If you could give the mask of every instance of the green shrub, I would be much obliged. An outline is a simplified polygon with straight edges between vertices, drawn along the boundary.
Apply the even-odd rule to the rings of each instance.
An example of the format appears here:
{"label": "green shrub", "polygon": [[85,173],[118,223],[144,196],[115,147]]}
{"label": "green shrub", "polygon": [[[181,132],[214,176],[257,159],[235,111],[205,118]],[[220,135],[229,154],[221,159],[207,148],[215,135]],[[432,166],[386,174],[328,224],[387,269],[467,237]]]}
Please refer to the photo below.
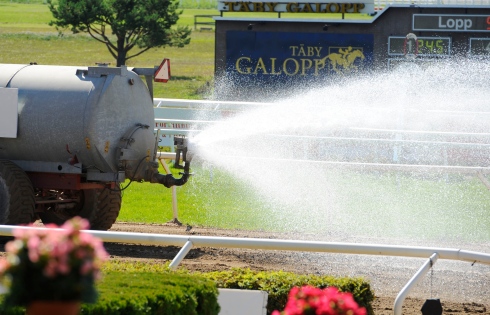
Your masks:
{"label": "green shrub", "polygon": [[369,315],[373,315],[372,301],[374,300],[374,294],[371,289],[370,284],[361,278],[338,278],[331,276],[305,275],[298,275],[293,273],[280,271],[276,272],[264,272],[252,271],[249,269],[240,269],[236,268],[229,271],[214,272],[201,274],[203,276],[215,282],[219,288],[247,289],[252,290],[260,290],[268,292],[268,298],[267,309],[269,314],[274,310],[280,310],[284,309],[290,289],[295,286],[300,286],[308,284],[316,287],[323,288],[331,286],[336,286],[341,292],[351,292],[359,305],[366,308]]}
{"label": "green shrub", "polygon": [[179,314],[212,315],[219,313],[219,306],[217,300],[218,291],[214,283],[202,277],[190,275],[170,273],[137,272],[131,273],[107,272],[98,287],[101,297],[95,305],[84,305],[83,314],[97,315],[109,314],[109,310],[116,308],[119,312],[113,314],[127,315],[150,314],[175,315]]}
{"label": "green shrub", "polygon": [[[268,292],[267,310],[269,315],[273,310],[280,310],[284,309],[290,289],[295,286],[310,285],[321,288],[333,286],[344,292],[351,292],[359,305],[366,308],[369,315],[374,315],[372,305],[374,295],[369,283],[361,278],[338,278],[331,276],[309,275],[300,275],[288,272],[278,271],[252,271],[248,269],[232,269],[227,271],[204,273],[190,273],[184,270],[176,272],[169,271],[167,266],[156,264],[123,264],[116,263],[104,271],[104,277],[97,287],[100,294],[99,301],[95,304],[82,306],[82,314],[93,315],[138,315],[142,314],[181,315],[215,315],[219,313],[219,306],[217,302],[218,288],[260,290]],[[6,310],[0,307],[0,315],[25,315],[25,310],[19,307]]]}
{"label": "green shrub", "polygon": [[[104,277],[97,287],[100,294],[99,300],[94,304],[82,304],[82,314],[93,315],[138,315],[142,314],[149,315],[153,314],[166,315],[217,315],[220,309],[217,299],[218,292],[215,284],[201,276],[178,273],[134,272],[119,272],[109,271],[104,273]],[[25,310],[19,307],[7,309],[0,307],[1,315],[25,315]]]}

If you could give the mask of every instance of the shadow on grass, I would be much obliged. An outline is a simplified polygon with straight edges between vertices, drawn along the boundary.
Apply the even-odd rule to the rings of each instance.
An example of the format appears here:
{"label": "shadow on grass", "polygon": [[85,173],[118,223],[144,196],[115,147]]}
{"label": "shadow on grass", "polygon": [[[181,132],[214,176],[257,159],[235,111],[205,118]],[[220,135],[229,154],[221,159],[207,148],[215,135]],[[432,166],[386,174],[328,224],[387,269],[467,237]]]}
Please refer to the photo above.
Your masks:
{"label": "shadow on grass", "polygon": [[202,80],[202,77],[196,76],[173,76],[172,74],[171,79],[172,80],[190,81],[196,80],[194,81],[198,81]]}

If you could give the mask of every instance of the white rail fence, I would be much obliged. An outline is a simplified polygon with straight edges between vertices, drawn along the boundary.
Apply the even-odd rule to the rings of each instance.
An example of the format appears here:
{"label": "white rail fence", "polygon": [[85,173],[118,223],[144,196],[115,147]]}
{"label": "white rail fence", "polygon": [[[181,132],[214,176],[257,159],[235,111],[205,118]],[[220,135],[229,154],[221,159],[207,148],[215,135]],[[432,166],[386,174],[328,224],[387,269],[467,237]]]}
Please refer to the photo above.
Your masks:
{"label": "white rail fence", "polygon": [[[397,169],[404,168],[402,147],[410,147],[439,156],[436,163],[431,163],[431,168],[438,166],[445,168],[452,167],[457,171],[475,173],[481,172],[486,173],[488,168],[481,165],[474,165],[452,166],[447,160],[449,150],[478,150],[482,156],[490,156],[490,132],[448,132],[405,130],[364,128],[356,126],[347,127],[348,132],[355,134],[374,135],[370,137],[356,137],[340,136],[336,137],[313,135],[315,136],[286,134],[267,134],[268,137],[284,137],[305,143],[311,140],[320,143],[320,149],[341,144],[348,144],[353,146],[362,145],[375,148],[388,145],[392,151],[384,154],[390,154],[391,163],[386,163],[373,161],[373,164],[383,164],[385,168],[393,167]],[[157,98],[154,100],[155,122],[155,130],[160,136],[160,145],[173,148],[173,135],[191,135],[200,131],[213,124],[246,110],[274,105],[270,103],[236,102],[221,102],[217,101],[166,99]],[[490,118],[490,112],[463,112],[436,110],[427,109],[425,112],[436,117],[453,116],[460,116],[462,120],[486,119]],[[421,140],[420,136],[432,138],[428,140]],[[321,158],[309,158],[309,160],[326,160]],[[453,141],[457,137],[466,139]],[[406,166],[410,170],[414,166]],[[424,165],[417,165],[424,168]]]}
{"label": "white rail fence", "polygon": [[[327,253],[411,257],[416,258],[427,258],[423,265],[401,290],[394,301],[394,315],[401,315],[403,302],[411,290],[433,266],[438,259],[456,260],[490,265],[490,254],[451,248],[404,246],[331,242],[306,241],[296,240],[245,238],[216,237],[206,236],[188,236],[142,233],[99,231],[84,231],[102,239],[105,242],[166,246],[178,246],[182,248],[169,265],[175,270],[193,247],[235,248],[265,250],[294,251]],[[0,236],[11,236],[14,229],[45,229],[43,228],[19,227],[0,225]]]}

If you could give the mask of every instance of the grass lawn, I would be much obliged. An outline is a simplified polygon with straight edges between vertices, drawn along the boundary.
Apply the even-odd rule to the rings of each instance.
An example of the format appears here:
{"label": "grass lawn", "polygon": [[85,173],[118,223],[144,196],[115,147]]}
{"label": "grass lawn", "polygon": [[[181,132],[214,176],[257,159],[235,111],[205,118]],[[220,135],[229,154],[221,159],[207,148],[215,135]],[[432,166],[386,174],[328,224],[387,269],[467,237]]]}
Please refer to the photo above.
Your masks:
{"label": "grass lawn", "polygon": [[[411,174],[342,172],[319,168],[317,176],[331,184],[333,198],[325,198],[312,191],[310,196],[299,187],[307,185],[298,185],[297,191],[288,192],[295,197],[290,201],[278,198],[267,191],[263,191],[219,169],[197,165],[192,169],[195,174],[186,185],[177,188],[178,196],[178,217],[181,222],[195,226],[306,233],[363,236],[389,238],[471,241],[484,241],[490,239],[490,194],[487,189],[477,178],[456,175],[428,178],[409,175]],[[118,221],[164,223],[172,220],[171,190],[155,184],[133,183],[124,191],[123,204]],[[276,182],[279,187],[284,183]]]}
{"label": "grass lawn", "polygon": [[[193,225],[208,226],[226,228],[249,229],[263,230],[273,228],[275,224],[266,224],[264,217],[264,209],[267,205],[267,201],[263,201],[258,198],[253,190],[226,173],[215,169],[207,169],[198,167],[194,170],[195,174],[185,186],[177,187],[178,201],[178,217],[181,222]],[[158,184],[142,183],[132,183],[123,193],[123,202],[121,212],[118,218],[119,221],[136,222],[165,223],[172,219],[172,191]],[[163,168],[159,171],[164,173]]]}
{"label": "grass lawn", "polygon": [[[115,61],[109,53],[105,46],[84,34],[73,35],[70,31],[66,31],[62,37],[58,36],[57,30],[48,24],[52,17],[47,5],[40,3],[18,3],[0,0],[0,63],[8,63],[23,64],[31,62],[50,65],[70,65],[91,66],[98,62],[109,62],[115,66]],[[208,83],[212,82],[214,74],[214,31],[193,31],[190,45],[183,48],[177,48],[169,47],[152,49],[133,59],[128,60],[128,67],[149,67],[158,66],[164,58],[169,58],[171,62],[171,80],[163,84],[154,84],[154,97],[161,98],[200,99],[209,94]],[[178,24],[194,27],[194,15],[198,14],[213,15],[219,14],[217,10],[203,9],[184,9]]]}

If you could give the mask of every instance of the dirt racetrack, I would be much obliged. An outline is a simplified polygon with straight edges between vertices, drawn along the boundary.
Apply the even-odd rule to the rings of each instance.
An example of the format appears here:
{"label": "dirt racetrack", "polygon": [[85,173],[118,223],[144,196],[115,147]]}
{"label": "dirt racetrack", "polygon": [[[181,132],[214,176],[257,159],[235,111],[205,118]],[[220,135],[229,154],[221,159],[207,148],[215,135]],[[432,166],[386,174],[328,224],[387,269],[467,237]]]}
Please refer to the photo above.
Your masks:
{"label": "dirt racetrack", "polygon": [[[212,271],[227,270],[234,267],[249,268],[253,270],[280,270],[310,274],[327,274],[339,276],[350,276],[363,277],[369,281],[377,297],[373,305],[376,315],[384,315],[393,314],[393,304],[397,294],[422,265],[426,259],[415,258],[317,253],[221,248],[193,248],[180,265],[191,271]],[[437,298],[441,300],[443,307],[443,314],[490,314],[490,266],[457,261],[439,259],[435,264],[433,270],[417,285],[404,302],[403,315],[421,314],[421,307],[426,299]],[[110,231],[117,231],[179,235],[192,235],[226,237],[281,239],[310,240],[355,243],[382,244],[379,240],[343,238],[333,240],[327,235],[300,235],[296,234],[216,229],[195,227],[179,226],[175,224],[153,225],[122,223],[116,223]],[[150,263],[162,263],[173,259],[181,248],[173,246],[154,246],[106,243],[106,247],[112,259],[132,261],[146,261]],[[461,249],[490,253],[490,249],[487,245],[477,246],[470,244],[471,248],[457,247]],[[429,244],[409,244],[415,246],[442,247]],[[395,242],[388,240],[393,245],[408,245]],[[446,245],[445,248],[455,248]]]}

